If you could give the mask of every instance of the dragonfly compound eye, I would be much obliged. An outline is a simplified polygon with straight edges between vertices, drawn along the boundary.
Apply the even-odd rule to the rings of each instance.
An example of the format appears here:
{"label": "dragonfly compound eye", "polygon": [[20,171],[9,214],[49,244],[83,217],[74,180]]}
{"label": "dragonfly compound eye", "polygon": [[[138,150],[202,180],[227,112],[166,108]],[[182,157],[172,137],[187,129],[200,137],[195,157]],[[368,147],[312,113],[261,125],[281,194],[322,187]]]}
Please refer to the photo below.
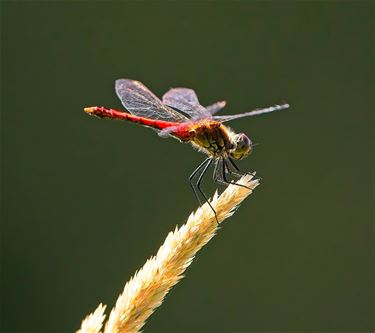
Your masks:
{"label": "dragonfly compound eye", "polygon": [[252,143],[248,136],[247,135],[243,133],[238,133],[240,134],[235,135],[235,147],[231,153],[232,157],[238,160],[239,160],[245,157],[250,154],[251,154],[252,150]]}

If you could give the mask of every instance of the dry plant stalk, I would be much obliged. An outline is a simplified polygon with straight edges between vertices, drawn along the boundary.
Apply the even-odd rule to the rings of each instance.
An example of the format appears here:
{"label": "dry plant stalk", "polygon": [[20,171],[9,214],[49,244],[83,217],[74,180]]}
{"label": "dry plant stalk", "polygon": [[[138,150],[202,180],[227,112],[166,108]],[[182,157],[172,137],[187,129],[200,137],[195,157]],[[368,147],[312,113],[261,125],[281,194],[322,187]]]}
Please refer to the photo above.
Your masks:
{"label": "dry plant stalk", "polygon": [[[199,207],[195,213],[191,213],[186,224],[169,233],[164,243],[160,248],[155,256],[150,258],[140,270],[127,282],[114,307],[105,326],[104,333],[131,333],[140,332],[147,319],[162,302],[169,290],[183,277],[183,273],[192,261],[195,255],[215,234],[218,228],[213,212],[207,203]],[[252,180],[252,176],[246,175],[239,180],[238,184],[246,185],[248,188],[230,184],[220,196],[216,192],[211,202],[212,207],[216,210],[219,223],[232,215],[238,206],[252,191],[259,184],[258,180]],[[77,333],[101,333],[105,307],[101,303],[94,312],[85,318],[80,329]]]}

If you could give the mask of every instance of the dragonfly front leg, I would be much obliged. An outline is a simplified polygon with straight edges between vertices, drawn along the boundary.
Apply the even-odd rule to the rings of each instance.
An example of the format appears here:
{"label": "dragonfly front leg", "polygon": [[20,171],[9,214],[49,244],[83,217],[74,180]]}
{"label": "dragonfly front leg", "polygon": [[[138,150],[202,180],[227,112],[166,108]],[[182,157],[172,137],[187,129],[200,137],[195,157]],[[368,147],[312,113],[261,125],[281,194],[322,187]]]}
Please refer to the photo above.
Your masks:
{"label": "dragonfly front leg", "polygon": [[240,170],[231,157],[228,157],[227,162],[227,169],[229,173],[239,178],[243,177],[245,175],[250,175],[254,177],[255,176],[255,172],[245,172]]}
{"label": "dragonfly front leg", "polygon": [[226,162],[226,161],[227,160],[221,159],[217,161],[215,168],[214,177],[214,181],[218,183],[219,184],[227,186],[233,184],[231,185],[235,185],[249,189],[251,189],[250,188],[244,185],[238,183],[234,181],[229,181],[227,178],[227,173],[231,174],[230,170]]}

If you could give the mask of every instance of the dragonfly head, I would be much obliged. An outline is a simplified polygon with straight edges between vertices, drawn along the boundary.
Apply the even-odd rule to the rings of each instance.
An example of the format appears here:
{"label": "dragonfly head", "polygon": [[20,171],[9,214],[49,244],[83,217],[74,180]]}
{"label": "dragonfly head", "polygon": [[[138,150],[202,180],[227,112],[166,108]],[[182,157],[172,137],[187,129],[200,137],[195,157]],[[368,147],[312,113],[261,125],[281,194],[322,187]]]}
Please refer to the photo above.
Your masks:
{"label": "dragonfly head", "polygon": [[239,160],[251,154],[252,150],[252,143],[248,136],[243,133],[239,133],[234,135],[233,140],[234,147],[233,148],[230,152],[230,154],[234,159]]}

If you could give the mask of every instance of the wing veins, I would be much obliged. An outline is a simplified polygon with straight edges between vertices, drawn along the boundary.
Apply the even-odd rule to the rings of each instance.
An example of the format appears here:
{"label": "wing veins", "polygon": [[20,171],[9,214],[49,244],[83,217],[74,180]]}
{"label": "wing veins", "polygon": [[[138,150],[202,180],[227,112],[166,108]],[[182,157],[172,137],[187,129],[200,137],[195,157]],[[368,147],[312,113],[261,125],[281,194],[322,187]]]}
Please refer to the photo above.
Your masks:
{"label": "wing veins", "polygon": [[169,108],[154,94],[144,85],[138,81],[126,79],[120,79],[116,81],[116,92],[123,105],[127,111],[138,116],[154,119],[177,122],[183,122],[188,120],[188,118],[176,111]]}
{"label": "wing veins", "polygon": [[266,108],[261,108],[253,110],[254,111],[247,112],[240,114],[232,115],[214,116],[213,119],[222,122],[230,121],[236,119],[249,116],[253,116],[261,114],[268,113],[275,111],[277,111],[289,108],[290,105],[285,103],[285,104],[271,106]]}

